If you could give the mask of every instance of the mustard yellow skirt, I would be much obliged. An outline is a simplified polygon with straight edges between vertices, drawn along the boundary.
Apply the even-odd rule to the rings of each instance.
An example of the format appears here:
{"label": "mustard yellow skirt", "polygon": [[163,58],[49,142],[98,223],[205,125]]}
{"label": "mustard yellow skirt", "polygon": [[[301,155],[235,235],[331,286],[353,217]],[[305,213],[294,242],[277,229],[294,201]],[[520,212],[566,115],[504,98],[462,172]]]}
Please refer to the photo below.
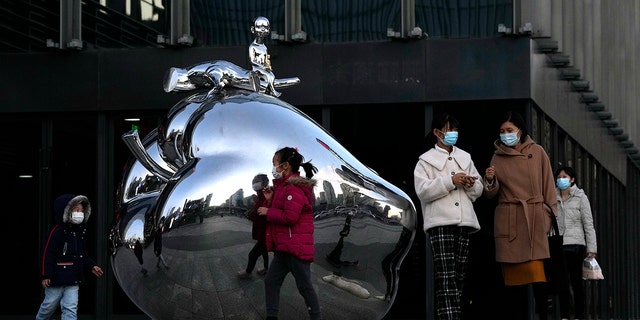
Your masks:
{"label": "mustard yellow skirt", "polygon": [[522,263],[501,263],[502,271],[505,285],[510,286],[522,285],[537,282],[546,282],[546,278],[544,270],[544,265],[543,260],[534,260]]}

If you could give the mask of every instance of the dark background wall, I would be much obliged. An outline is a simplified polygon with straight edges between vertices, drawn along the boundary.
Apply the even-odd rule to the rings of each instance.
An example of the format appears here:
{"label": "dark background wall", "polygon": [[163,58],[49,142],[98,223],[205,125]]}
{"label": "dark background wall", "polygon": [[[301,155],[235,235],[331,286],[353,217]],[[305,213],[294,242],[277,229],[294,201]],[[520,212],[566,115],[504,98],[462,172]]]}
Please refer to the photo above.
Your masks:
{"label": "dark background wall", "polygon": [[[310,44],[275,44],[269,46],[274,73],[279,78],[298,76],[302,80],[299,85],[286,89],[286,101],[296,106],[315,105],[397,103],[423,103],[435,101],[508,99],[527,98],[530,94],[529,60],[531,39],[501,37],[466,41],[442,40],[390,41],[366,43]],[[119,49],[92,51],[56,51],[52,53],[0,54],[0,63],[4,76],[0,77],[0,107],[0,112],[102,111],[136,109],[163,109],[179,100],[175,94],[166,94],[162,88],[162,80],[169,67],[183,67],[209,60],[225,60],[248,68],[248,49],[243,47],[139,49]]]}

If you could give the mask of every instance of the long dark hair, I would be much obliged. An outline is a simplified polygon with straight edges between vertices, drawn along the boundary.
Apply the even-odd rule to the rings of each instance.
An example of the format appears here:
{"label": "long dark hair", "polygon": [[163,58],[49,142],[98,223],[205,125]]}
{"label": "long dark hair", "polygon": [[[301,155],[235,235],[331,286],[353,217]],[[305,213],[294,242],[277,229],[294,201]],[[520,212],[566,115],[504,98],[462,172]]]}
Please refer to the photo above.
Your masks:
{"label": "long dark hair", "polygon": [[425,136],[425,142],[427,148],[431,148],[437,143],[438,139],[433,133],[434,129],[442,130],[444,128],[448,125],[449,129],[459,129],[459,121],[453,116],[449,114],[445,113],[441,113],[434,116],[431,124],[431,128],[429,132]]}
{"label": "long dark hair", "polygon": [[287,162],[292,168],[292,172],[299,172],[299,168],[302,167],[305,171],[306,177],[311,179],[318,170],[311,162],[304,162],[304,157],[298,152],[296,148],[289,147],[285,147],[275,152],[275,154],[278,158],[280,163]]}

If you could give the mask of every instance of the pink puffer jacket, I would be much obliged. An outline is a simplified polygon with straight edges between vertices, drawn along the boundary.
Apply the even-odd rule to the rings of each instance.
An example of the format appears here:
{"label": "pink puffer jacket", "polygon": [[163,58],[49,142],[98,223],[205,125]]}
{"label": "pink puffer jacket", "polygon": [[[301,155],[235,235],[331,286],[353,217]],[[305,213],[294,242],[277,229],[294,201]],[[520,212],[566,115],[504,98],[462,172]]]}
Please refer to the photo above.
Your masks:
{"label": "pink puffer jacket", "polygon": [[304,261],[314,262],[314,225],[312,204],[314,200],[313,188],[316,184],[316,180],[300,177],[300,173],[295,173],[274,181],[274,194],[267,215],[266,242],[268,250],[289,253]]}

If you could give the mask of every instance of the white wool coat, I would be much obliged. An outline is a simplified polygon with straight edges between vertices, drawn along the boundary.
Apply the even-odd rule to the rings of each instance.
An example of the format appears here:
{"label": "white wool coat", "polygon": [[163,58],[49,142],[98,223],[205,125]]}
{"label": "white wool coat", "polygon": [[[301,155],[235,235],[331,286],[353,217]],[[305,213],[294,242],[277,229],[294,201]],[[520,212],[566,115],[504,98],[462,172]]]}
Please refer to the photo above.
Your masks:
{"label": "white wool coat", "polygon": [[417,195],[420,200],[424,222],[423,228],[425,232],[429,229],[435,227],[452,225],[470,227],[476,231],[480,230],[480,225],[473,207],[473,202],[482,195],[483,186],[479,178],[471,188],[457,187],[453,184],[451,177],[457,173],[464,172],[468,175],[479,177],[479,174],[471,158],[470,154],[454,146],[451,153],[436,145],[420,156],[414,170],[414,185]]}

